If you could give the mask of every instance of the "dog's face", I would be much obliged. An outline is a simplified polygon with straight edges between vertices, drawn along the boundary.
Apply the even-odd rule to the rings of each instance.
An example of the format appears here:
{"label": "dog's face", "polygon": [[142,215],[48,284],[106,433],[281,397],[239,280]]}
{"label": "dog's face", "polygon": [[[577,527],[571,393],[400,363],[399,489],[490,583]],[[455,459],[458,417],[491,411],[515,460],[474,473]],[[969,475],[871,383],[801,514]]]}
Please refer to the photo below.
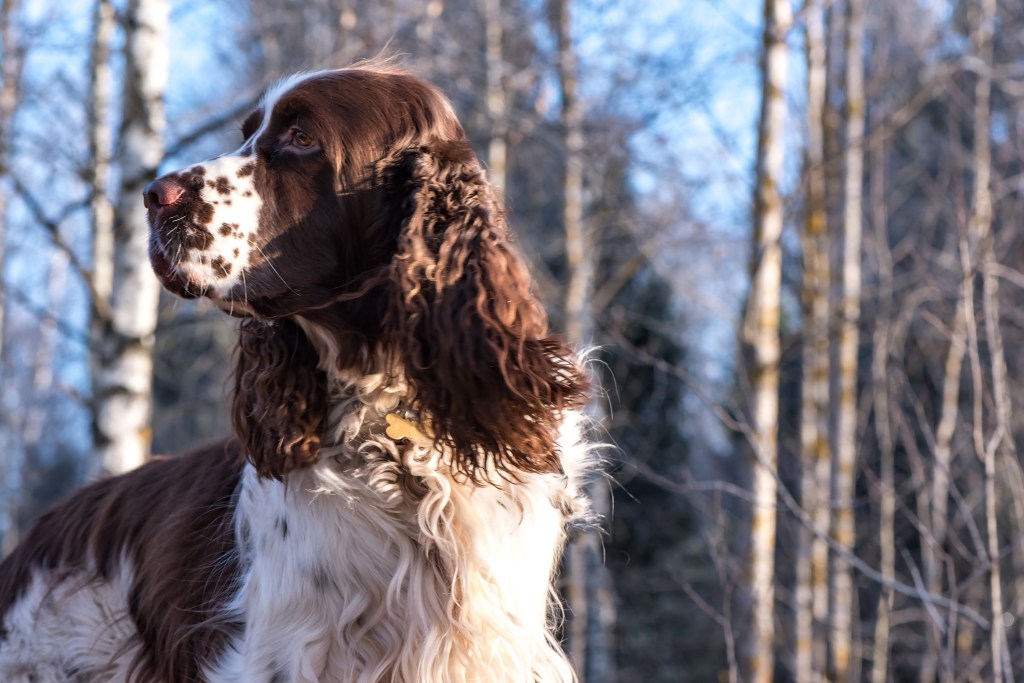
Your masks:
{"label": "dog's face", "polygon": [[158,278],[170,292],[188,298],[207,296],[231,314],[277,317],[316,307],[356,282],[360,276],[386,264],[393,255],[400,226],[397,211],[381,211],[381,165],[391,151],[438,127],[441,137],[460,137],[463,132],[446,102],[431,86],[406,75],[357,70],[306,73],[286,79],[270,89],[242,126],[243,145],[234,152],[162,176],[144,190],[151,228],[150,259]]}

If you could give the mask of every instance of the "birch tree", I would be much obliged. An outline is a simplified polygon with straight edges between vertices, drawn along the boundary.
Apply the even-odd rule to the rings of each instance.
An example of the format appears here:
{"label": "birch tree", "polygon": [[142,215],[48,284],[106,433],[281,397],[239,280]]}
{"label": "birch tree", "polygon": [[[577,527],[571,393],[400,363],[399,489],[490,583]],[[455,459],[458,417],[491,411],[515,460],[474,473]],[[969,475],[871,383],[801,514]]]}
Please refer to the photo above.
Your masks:
{"label": "birch tree", "polygon": [[880,557],[880,570],[886,585],[881,585],[877,603],[871,673],[871,683],[885,683],[889,678],[888,666],[894,597],[891,585],[896,579],[895,555],[896,551],[895,521],[896,511],[895,452],[891,410],[890,369],[890,350],[892,346],[893,308],[893,263],[888,241],[885,193],[886,183],[886,147],[884,143],[873,149],[871,173],[871,198],[872,220],[875,236],[874,242],[878,269],[878,299],[879,313],[876,317],[872,345],[871,378],[875,428],[879,454],[879,480],[878,484],[879,516],[878,540]]}
{"label": "birch tree", "polygon": [[93,42],[90,59],[90,91],[88,123],[90,129],[91,187],[92,231],[93,237],[92,294],[107,303],[111,293],[113,277],[114,209],[109,197],[109,185],[111,174],[111,152],[113,144],[110,120],[111,88],[114,81],[113,69],[110,60],[110,46],[115,30],[115,11],[111,0],[95,0],[93,26]]}
{"label": "birch tree", "polygon": [[[982,301],[985,330],[989,349],[995,421],[995,432],[984,440],[979,408],[975,410],[975,449],[983,457],[985,489],[985,512],[988,560],[991,564],[989,588],[990,593],[992,625],[990,640],[993,681],[1002,682],[1005,674],[1012,674],[1007,651],[1000,567],[1001,561],[996,493],[996,460],[1000,455],[1016,457],[1011,424],[1011,410],[1006,361],[1003,346],[998,296],[997,262],[993,245],[993,202],[991,194],[990,105],[992,85],[991,68],[993,61],[992,40],[996,9],[996,0],[979,0],[968,9],[972,16],[971,47],[979,66],[976,76],[973,121],[974,165],[973,203],[968,238],[975,240],[980,253],[978,269],[982,276]],[[976,375],[980,370],[972,357]]]}
{"label": "birch tree", "polygon": [[[111,154],[113,146],[111,116],[111,89],[114,82],[113,70],[110,58],[110,47],[115,31],[115,11],[110,0],[96,0],[93,15],[92,45],[90,53],[90,97],[88,105],[88,116],[91,178],[92,268],[89,274],[90,304],[90,337],[94,340],[102,340],[110,325],[110,306],[113,281],[114,251],[114,207],[109,196],[111,173]],[[101,352],[103,344],[94,344],[91,350],[90,367],[93,387],[101,387],[101,372],[104,368]],[[103,470],[104,449],[97,449],[92,469]],[[102,404],[94,400],[94,419]]]}
{"label": "birch tree", "polygon": [[[953,442],[958,424],[961,420],[961,382],[967,345],[965,296],[967,282],[957,288],[956,304],[947,328],[949,343],[942,361],[943,372],[939,400],[939,412],[932,451],[934,462],[931,469],[927,492],[921,494],[927,501],[921,508],[927,513],[921,516],[928,524],[921,532],[922,557],[925,587],[931,594],[942,594],[949,520],[949,504],[951,492],[951,473],[954,461]],[[946,661],[944,638],[953,638],[953,632],[944,637],[942,626],[936,619],[929,619],[927,626],[928,632],[926,650],[921,662],[919,680],[931,682],[939,675],[943,681],[953,681],[952,662]],[[961,278],[974,277],[970,273],[963,272]]]}
{"label": "birch tree", "polygon": [[[847,0],[845,28],[845,146],[844,154],[842,291],[839,314],[838,388],[833,533],[836,544],[845,551],[853,553],[855,538],[854,500],[857,464],[857,392],[861,275],[864,109],[863,60],[863,0]],[[852,649],[853,639],[852,626],[854,595],[852,569],[845,560],[836,556],[833,568],[833,597],[831,638],[834,675],[837,681],[854,679]]]}
{"label": "birch tree", "polygon": [[118,159],[121,181],[114,219],[114,263],[111,300],[111,317],[100,342],[100,366],[94,391],[95,410],[94,433],[102,469],[111,473],[123,472],[139,466],[148,455],[152,388],[152,352],[157,316],[159,286],[150,268],[147,249],[148,229],[141,190],[155,175],[163,154],[164,109],[162,100],[168,76],[167,30],[169,18],[169,6],[166,0],[130,0],[126,12],[124,100]]}
{"label": "birch tree", "polygon": [[[594,245],[584,219],[583,154],[584,147],[583,112],[579,97],[576,55],[572,40],[570,0],[550,0],[548,10],[557,40],[558,75],[562,94],[561,122],[565,149],[565,168],[563,182],[563,219],[569,280],[565,301],[567,340],[578,348],[584,348],[592,343],[596,325],[591,304],[595,264]],[[616,678],[614,660],[614,600],[611,579],[603,563],[598,531],[592,529],[578,535],[570,545],[567,559],[569,571],[567,592],[572,614],[569,636],[570,653],[580,679],[586,683],[612,683]],[[599,478],[587,486],[593,512],[605,520],[611,510],[608,491]],[[593,401],[588,409],[592,418],[597,418],[598,405]]]}
{"label": "birch tree", "polygon": [[[935,430],[934,462],[930,482],[930,514],[927,518],[929,525],[922,541],[925,586],[931,594],[942,594],[943,559],[948,527],[948,506],[950,494],[950,473],[952,465],[952,442],[960,413],[961,379],[963,362],[966,350],[966,340],[964,299],[962,292],[956,305],[950,327],[950,341],[945,357],[941,392],[940,417]],[[920,681],[935,681],[937,665],[943,658],[943,635],[938,621],[930,620],[927,650],[922,660]],[[943,680],[951,680],[952,672],[943,667]]]}
{"label": "birch tree", "polygon": [[765,0],[762,63],[762,96],[759,125],[754,205],[751,280],[742,335],[748,367],[752,445],[754,451],[752,528],[748,564],[753,616],[745,654],[750,681],[771,681],[773,673],[775,552],[777,508],[777,436],[780,350],[779,337],[781,286],[783,205],[779,190],[783,171],[786,104],[784,93],[788,66],[787,36],[792,24],[792,11],[788,0]]}
{"label": "birch tree", "polygon": [[486,93],[485,98],[491,129],[488,144],[487,169],[490,181],[503,197],[506,190],[508,109],[505,87],[505,64],[503,52],[503,41],[504,31],[502,17],[502,0],[483,0],[483,11],[485,26]]}
{"label": "birch tree", "polygon": [[828,547],[821,535],[827,534],[829,515],[829,491],[831,475],[831,452],[828,439],[829,343],[829,285],[828,220],[825,196],[824,122],[827,66],[822,0],[807,0],[804,11],[807,72],[807,137],[805,157],[805,220],[803,238],[803,283],[802,294],[804,317],[803,364],[800,434],[802,471],[801,484],[801,502],[821,534],[816,535],[809,529],[801,527],[797,569],[796,602],[796,676],[798,681],[812,681],[815,673],[824,672],[825,642],[820,629],[827,621],[828,587]]}

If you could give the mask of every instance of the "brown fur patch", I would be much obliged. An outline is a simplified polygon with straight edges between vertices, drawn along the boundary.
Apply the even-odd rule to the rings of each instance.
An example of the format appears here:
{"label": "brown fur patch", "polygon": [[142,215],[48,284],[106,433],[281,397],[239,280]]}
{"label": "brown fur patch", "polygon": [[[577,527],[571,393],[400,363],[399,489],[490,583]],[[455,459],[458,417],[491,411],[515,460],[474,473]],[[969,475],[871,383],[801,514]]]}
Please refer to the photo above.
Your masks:
{"label": "brown fur patch", "polygon": [[196,225],[184,228],[185,235],[182,241],[184,246],[188,248],[203,251],[207,250],[212,244],[214,239],[212,234],[203,226]]}
{"label": "brown fur patch", "polygon": [[302,331],[289,319],[269,324],[248,319],[241,322],[234,375],[233,423],[237,434],[246,446],[247,456],[261,476],[280,480],[290,471],[307,467],[315,462],[320,450],[320,436],[327,417],[326,376],[317,367],[317,354]]}
{"label": "brown fur patch", "polygon": [[196,201],[195,220],[202,225],[207,225],[212,221],[215,211],[212,204],[201,200]]}
{"label": "brown fur patch", "polygon": [[241,625],[217,620],[235,588],[238,569],[232,523],[242,460],[236,440],[214,444],[177,458],[157,459],[133,472],[92,484],[43,514],[13,553],[0,564],[0,614],[5,614],[23,593],[36,567],[50,570],[55,579],[95,566],[95,580],[107,581],[119,570],[122,556],[131,560],[134,577],[127,605],[138,632],[140,651],[133,665],[139,682],[198,681],[202,666],[216,658]]}

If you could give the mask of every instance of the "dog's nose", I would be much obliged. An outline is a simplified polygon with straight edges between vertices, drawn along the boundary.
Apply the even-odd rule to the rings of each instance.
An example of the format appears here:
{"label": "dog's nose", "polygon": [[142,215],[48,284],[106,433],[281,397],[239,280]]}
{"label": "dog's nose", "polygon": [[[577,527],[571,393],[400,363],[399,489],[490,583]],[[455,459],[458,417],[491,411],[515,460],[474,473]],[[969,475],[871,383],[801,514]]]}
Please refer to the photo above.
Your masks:
{"label": "dog's nose", "polygon": [[175,204],[182,196],[187,189],[178,181],[170,177],[165,177],[156,180],[147,185],[143,190],[144,199],[144,203],[147,208],[154,209]]}

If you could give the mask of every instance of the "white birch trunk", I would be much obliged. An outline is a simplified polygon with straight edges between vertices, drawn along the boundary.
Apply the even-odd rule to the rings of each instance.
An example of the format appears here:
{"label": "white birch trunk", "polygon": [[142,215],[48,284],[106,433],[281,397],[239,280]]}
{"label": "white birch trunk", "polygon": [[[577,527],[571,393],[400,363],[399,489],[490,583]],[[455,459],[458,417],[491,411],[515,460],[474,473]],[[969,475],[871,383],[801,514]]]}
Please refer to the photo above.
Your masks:
{"label": "white birch trunk", "polygon": [[[825,199],[824,136],[823,132],[826,84],[826,46],[824,38],[824,16],[820,0],[808,0],[805,6],[805,47],[807,66],[807,134],[805,166],[805,222],[803,240],[804,271],[803,276],[804,332],[801,416],[801,505],[824,535],[828,533],[828,502],[831,456],[828,439],[829,323],[829,268],[827,212]],[[796,680],[801,683],[809,683],[823,672],[825,645],[822,629],[828,614],[822,614],[816,624],[815,605],[823,602],[827,611],[827,544],[809,529],[801,528],[796,583],[796,635],[795,664]],[[823,467],[824,482],[819,480],[819,470]]]}
{"label": "white birch trunk", "polygon": [[752,600],[752,622],[745,650],[745,665],[750,681],[764,682],[772,680],[774,661],[775,546],[777,509],[777,431],[780,346],[779,337],[782,256],[780,243],[783,224],[783,205],[779,191],[783,170],[786,109],[785,91],[788,65],[787,37],[792,23],[792,11],[788,0],[765,0],[762,68],[763,88],[759,126],[750,289],[743,331],[743,343],[749,350],[750,414],[754,455],[752,527],[748,564],[748,585]]}
{"label": "white birch trunk", "polygon": [[[957,303],[950,329],[950,345],[946,355],[942,390],[941,415],[936,430],[934,453],[935,461],[930,484],[930,523],[922,540],[925,586],[931,594],[942,594],[942,578],[945,568],[943,560],[948,524],[948,506],[950,490],[950,469],[952,465],[952,441],[959,416],[960,388],[963,362],[966,349],[964,300],[962,294]],[[939,668],[939,664],[945,657],[942,645],[943,637],[938,624],[932,621],[929,626],[928,650],[923,658],[919,678],[922,683],[935,681]],[[942,680],[951,680],[952,672],[942,666]]]}
{"label": "white birch trunk", "polygon": [[[891,421],[889,365],[893,319],[893,262],[889,247],[886,199],[886,146],[883,141],[872,154],[871,197],[879,282],[879,302],[880,314],[875,321],[872,355],[872,383],[875,429],[879,447],[880,470],[879,483],[879,531],[878,536],[881,574],[888,585],[881,586],[877,605],[872,658],[871,683],[884,683],[889,679],[888,664],[894,595],[891,586],[896,577],[895,555],[896,551],[895,519],[896,503],[895,462],[895,442]],[[878,115],[875,120],[880,123],[884,118]]]}
{"label": "white birch trunk", "polygon": [[164,110],[162,100],[168,74],[167,32],[170,8],[166,0],[130,0],[127,11],[124,113],[121,131],[119,162],[122,180],[115,215],[114,270],[110,325],[104,331],[101,350],[102,357],[95,390],[96,414],[94,429],[100,461],[105,472],[119,473],[141,465],[149,455],[152,382],[152,352],[157,316],[159,286],[150,268],[147,250],[148,229],[141,189],[154,177],[163,153]]}
{"label": "white birch trunk", "polygon": [[[846,551],[853,552],[855,539],[854,501],[857,463],[857,396],[858,356],[861,283],[862,206],[864,111],[863,60],[863,0],[846,0],[846,50],[844,88],[846,100],[844,171],[842,295],[840,304],[838,389],[839,393],[836,436],[833,536],[837,544]],[[833,674],[836,680],[852,680],[854,675],[852,622],[855,598],[852,571],[848,563],[836,555],[833,567],[833,599],[831,641],[833,657]]]}
{"label": "white birch trunk", "polygon": [[[93,30],[90,71],[90,97],[88,115],[90,131],[91,180],[92,260],[90,291],[93,300],[90,309],[90,337],[93,343],[90,353],[90,367],[93,388],[101,387],[100,374],[104,369],[102,354],[105,331],[110,329],[110,312],[114,267],[114,207],[109,196],[111,171],[112,129],[110,118],[111,88],[113,81],[113,70],[110,61],[110,47],[116,25],[114,9],[110,0],[96,0],[93,19]],[[104,467],[102,449],[97,449],[90,470],[101,471]],[[95,412],[101,408],[97,400],[93,407]]]}
{"label": "white birch trunk", "polygon": [[996,421],[996,431],[984,446],[985,509],[988,556],[991,564],[989,589],[990,593],[992,626],[990,634],[990,647],[992,655],[992,680],[999,683],[1013,677],[1007,650],[1002,593],[996,491],[996,458],[1005,453],[1016,458],[1012,433],[1011,408],[1005,357],[1002,339],[998,297],[997,261],[994,250],[992,229],[993,203],[991,195],[990,106],[991,91],[992,39],[996,7],[996,0],[979,0],[976,6],[972,7],[974,18],[971,34],[972,49],[981,66],[976,77],[973,124],[974,162],[973,208],[969,233],[976,238],[980,254],[979,269],[982,275],[982,295],[983,313],[990,358]]}
{"label": "white birch trunk", "polygon": [[[558,69],[562,95],[561,119],[565,143],[565,165],[563,211],[569,279],[565,301],[567,340],[579,349],[592,345],[595,326],[592,304],[595,255],[594,241],[583,216],[583,152],[584,148],[583,113],[577,90],[578,80],[575,49],[572,43],[570,0],[551,0],[550,15],[555,25],[558,47]],[[615,611],[614,591],[610,575],[602,560],[601,540],[596,529],[578,534],[568,549],[568,571],[567,590],[572,618],[569,628],[569,652],[581,683],[613,683],[616,679],[614,643]],[[611,506],[609,492],[602,479],[598,478],[587,487],[593,511],[603,519],[607,519]],[[588,415],[600,423],[602,408],[595,399],[588,407]]]}
{"label": "white birch trunk", "polygon": [[501,197],[505,195],[507,163],[507,100],[505,92],[505,65],[502,47],[503,43],[503,14],[502,0],[483,0],[483,4],[486,32],[486,102],[491,128],[488,149],[487,169],[490,181]]}
{"label": "white birch trunk", "polygon": [[562,94],[562,122],[565,146],[565,165],[563,215],[565,227],[567,259],[570,270],[570,278],[566,295],[567,323],[567,337],[575,344],[587,344],[591,342],[594,327],[590,299],[592,295],[594,265],[592,251],[583,217],[583,150],[584,146],[583,115],[577,94],[578,82],[575,51],[571,41],[569,0],[555,0],[559,13],[559,72]]}
{"label": "white birch trunk", "polygon": [[89,115],[92,182],[93,263],[91,276],[93,294],[109,305],[113,282],[114,244],[114,208],[108,194],[111,174],[112,127],[110,121],[111,86],[114,78],[109,53],[115,27],[115,12],[111,0],[96,0],[94,13],[93,42],[91,58]]}

